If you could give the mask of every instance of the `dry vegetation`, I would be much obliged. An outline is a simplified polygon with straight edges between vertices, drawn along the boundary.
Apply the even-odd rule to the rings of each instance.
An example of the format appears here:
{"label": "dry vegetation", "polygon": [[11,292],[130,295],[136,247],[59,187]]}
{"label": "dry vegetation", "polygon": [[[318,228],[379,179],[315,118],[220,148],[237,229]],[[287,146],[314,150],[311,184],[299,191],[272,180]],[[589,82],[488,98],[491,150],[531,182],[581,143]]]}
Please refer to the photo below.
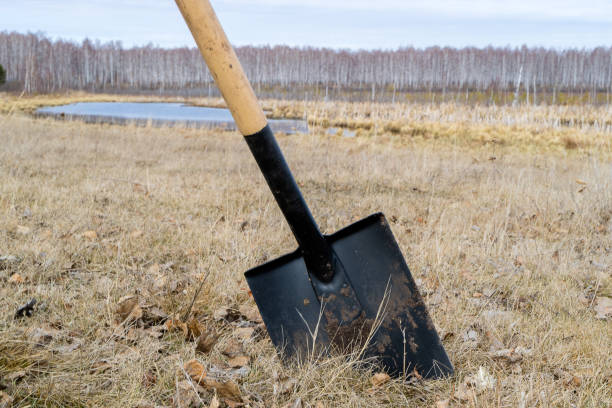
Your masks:
{"label": "dry vegetation", "polygon": [[[403,146],[422,142],[441,141],[465,147],[498,146],[507,146],[524,151],[564,154],[569,150],[596,151],[600,154],[612,154],[612,108],[608,105],[595,106],[587,104],[575,105],[502,106],[468,105],[457,103],[431,104],[407,103],[364,103],[264,100],[263,105],[269,117],[306,119],[314,132],[323,132],[330,127],[354,131],[359,137],[374,138],[377,144],[390,142]],[[113,101],[146,102],[183,102],[199,106],[226,107],[225,102],[219,98],[190,98],[159,96],[155,97],[72,92],[67,94],[46,94],[26,97],[0,92],[0,113],[26,112],[32,113],[41,106],[60,105],[75,102],[109,102]]]}
{"label": "dry vegetation", "polygon": [[[389,381],[344,359],[320,360],[288,368],[280,363],[260,324],[242,274],[250,267],[294,249],[294,241],[241,138],[237,134],[183,129],[96,125],[31,118],[21,113],[41,100],[6,98],[0,121],[0,404],[19,406],[209,406],[222,405],[319,407],[353,406],[606,407],[612,405],[612,309],[612,168],[609,161],[609,129],[597,129],[589,120],[610,121],[611,112],[603,108],[464,108],[372,105],[367,113],[363,105],[266,102],[272,112],[306,113],[315,131],[307,136],[278,137],[322,229],[328,233],[379,210],[386,213],[456,368],[456,376],[441,381]],[[362,130],[353,138],[323,135],[324,120]],[[31,316],[14,319],[15,311],[34,297],[38,301]],[[201,284],[188,327],[181,321]],[[585,119],[582,124],[555,125],[555,118]],[[199,387],[195,381],[203,369],[209,374]],[[197,331],[204,332],[198,347],[211,351],[196,352]],[[417,126],[426,130],[411,137],[410,129]],[[398,132],[384,128],[401,121]],[[371,121],[370,129],[350,124]],[[577,145],[565,143],[563,137],[571,137]]]}

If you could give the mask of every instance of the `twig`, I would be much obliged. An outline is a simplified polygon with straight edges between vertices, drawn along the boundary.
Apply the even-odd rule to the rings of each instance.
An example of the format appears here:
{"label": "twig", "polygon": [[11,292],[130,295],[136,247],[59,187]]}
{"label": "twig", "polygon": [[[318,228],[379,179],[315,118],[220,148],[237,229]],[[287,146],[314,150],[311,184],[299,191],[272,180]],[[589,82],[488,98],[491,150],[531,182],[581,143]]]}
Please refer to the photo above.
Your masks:
{"label": "twig", "polygon": [[203,278],[200,285],[194,294],[194,295],[190,304],[186,312],[183,317],[182,322],[186,322],[190,315],[194,304],[202,289],[204,284],[206,281],[208,277],[209,273],[206,273]]}

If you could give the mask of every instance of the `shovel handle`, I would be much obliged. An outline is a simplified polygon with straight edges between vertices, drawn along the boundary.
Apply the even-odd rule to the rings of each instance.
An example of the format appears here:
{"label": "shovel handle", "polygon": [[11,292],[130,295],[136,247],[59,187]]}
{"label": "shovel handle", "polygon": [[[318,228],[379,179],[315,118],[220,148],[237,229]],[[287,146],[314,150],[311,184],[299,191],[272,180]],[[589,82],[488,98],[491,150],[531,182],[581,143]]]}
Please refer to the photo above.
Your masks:
{"label": "shovel handle", "polygon": [[218,20],[209,0],[175,0],[189,27],[218,87],[227,103],[238,127],[243,135],[298,243],[308,270],[324,282],[330,282],[333,277],[337,261],[329,245],[319,229],[282,154],[249,82],[244,73],[241,65]]}
{"label": "shovel handle", "polygon": [[242,135],[247,136],[255,134],[263,129],[268,124],[263,111],[236,55],[211,5],[209,0],[175,0],[221,93],[227,104]]}

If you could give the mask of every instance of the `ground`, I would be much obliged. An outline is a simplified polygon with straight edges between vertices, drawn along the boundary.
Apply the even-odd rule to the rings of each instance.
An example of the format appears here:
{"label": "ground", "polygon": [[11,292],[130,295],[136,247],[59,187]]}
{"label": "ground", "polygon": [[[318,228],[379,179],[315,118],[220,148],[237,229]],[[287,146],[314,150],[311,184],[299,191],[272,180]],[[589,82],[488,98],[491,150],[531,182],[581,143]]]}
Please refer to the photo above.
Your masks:
{"label": "ground", "polygon": [[[455,377],[434,381],[387,379],[372,367],[359,366],[350,358],[317,359],[294,366],[282,365],[265,333],[242,274],[248,269],[294,249],[296,245],[244,142],[237,133],[183,129],[98,125],[30,118],[18,104],[32,102],[7,96],[0,127],[0,406],[217,406],[326,407],[347,406],[609,407],[612,403],[612,308],[612,177],[609,108],[458,108],[412,105],[402,106],[332,105],[301,104],[265,103],[271,111],[307,115],[313,130],[310,135],[279,136],[279,141],[322,230],[328,234],[376,211],[385,212],[456,369]],[[328,124],[355,129],[356,137],[325,134]],[[15,317],[16,311],[33,298],[37,301],[30,316]],[[570,116],[583,123],[562,121]]]}

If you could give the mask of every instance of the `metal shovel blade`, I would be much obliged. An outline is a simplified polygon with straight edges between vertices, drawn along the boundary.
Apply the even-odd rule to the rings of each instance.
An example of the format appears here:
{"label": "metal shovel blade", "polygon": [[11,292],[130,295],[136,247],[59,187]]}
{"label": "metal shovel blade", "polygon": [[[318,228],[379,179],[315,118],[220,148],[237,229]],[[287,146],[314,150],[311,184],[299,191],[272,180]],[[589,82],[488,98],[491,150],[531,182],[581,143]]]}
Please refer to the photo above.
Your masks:
{"label": "metal shovel blade", "polygon": [[[272,341],[283,357],[305,359],[312,353],[346,351],[350,348],[361,347],[365,349],[363,358],[372,359],[391,375],[398,376],[417,372],[424,378],[437,378],[453,374],[453,367],[441,343],[434,326],[390,228],[383,214],[378,212],[325,238],[343,266],[345,275],[340,288],[321,281],[307,271],[300,249],[244,273]],[[358,314],[342,311],[347,304],[345,296],[355,296],[361,309]],[[346,324],[337,320],[345,314],[350,314]],[[321,296],[324,292],[332,295]]]}

